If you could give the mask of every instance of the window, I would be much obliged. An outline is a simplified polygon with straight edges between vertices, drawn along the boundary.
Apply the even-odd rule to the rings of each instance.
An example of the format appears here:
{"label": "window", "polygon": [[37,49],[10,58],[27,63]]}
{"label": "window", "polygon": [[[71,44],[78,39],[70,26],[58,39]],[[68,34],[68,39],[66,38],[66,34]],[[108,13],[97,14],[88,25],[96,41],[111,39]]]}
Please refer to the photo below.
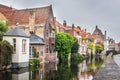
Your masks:
{"label": "window", "polygon": [[24,38],[22,41],[22,52],[26,52],[26,40]]}
{"label": "window", "polygon": [[46,53],[48,53],[48,49],[49,51],[48,46],[48,45],[46,45]]}
{"label": "window", "polygon": [[15,54],[16,52],[16,39],[13,39],[13,50]]}
{"label": "window", "polygon": [[50,37],[55,38],[55,33],[56,32],[52,31]]}
{"label": "window", "polygon": [[43,46],[40,46],[40,56],[43,56]]}

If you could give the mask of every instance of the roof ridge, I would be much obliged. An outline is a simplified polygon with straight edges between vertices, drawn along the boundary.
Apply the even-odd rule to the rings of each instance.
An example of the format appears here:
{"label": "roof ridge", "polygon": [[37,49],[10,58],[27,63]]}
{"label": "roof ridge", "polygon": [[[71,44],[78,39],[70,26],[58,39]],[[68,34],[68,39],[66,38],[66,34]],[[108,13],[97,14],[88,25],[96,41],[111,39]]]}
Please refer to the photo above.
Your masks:
{"label": "roof ridge", "polygon": [[5,6],[3,7],[12,8],[6,5],[0,4],[0,6]]}
{"label": "roof ridge", "polygon": [[49,8],[52,6],[50,5],[48,6],[41,7],[31,8],[21,9],[11,10],[5,11],[3,12],[8,12],[17,11],[21,11],[32,10],[36,10],[40,9]]}

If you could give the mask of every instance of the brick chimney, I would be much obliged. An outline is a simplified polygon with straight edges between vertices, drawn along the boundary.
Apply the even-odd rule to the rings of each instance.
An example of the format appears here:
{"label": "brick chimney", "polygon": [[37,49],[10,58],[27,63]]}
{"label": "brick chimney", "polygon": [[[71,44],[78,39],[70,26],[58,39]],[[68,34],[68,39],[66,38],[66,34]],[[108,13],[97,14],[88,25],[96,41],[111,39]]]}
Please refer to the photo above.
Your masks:
{"label": "brick chimney", "polygon": [[63,26],[66,27],[67,25],[66,20],[63,21]]}
{"label": "brick chimney", "polygon": [[74,27],[75,27],[73,23],[72,26],[72,33],[74,37]]}
{"label": "brick chimney", "polygon": [[104,36],[105,41],[106,41],[107,31],[105,29]]}
{"label": "brick chimney", "polygon": [[98,29],[98,25],[96,25],[96,29]]}
{"label": "brick chimney", "polygon": [[29,18],[29,26],[30,32],[35,32],[35,12],[34,11],[30,11]]}

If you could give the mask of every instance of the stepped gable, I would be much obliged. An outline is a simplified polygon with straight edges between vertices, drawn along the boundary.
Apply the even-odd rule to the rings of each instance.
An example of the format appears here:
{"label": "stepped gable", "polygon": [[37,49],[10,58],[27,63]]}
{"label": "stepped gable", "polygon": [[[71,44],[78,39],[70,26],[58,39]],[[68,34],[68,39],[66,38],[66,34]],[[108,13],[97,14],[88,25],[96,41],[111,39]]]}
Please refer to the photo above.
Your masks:
{"label": "stepped gable", "polygon": [[97,25],[93,33],[93,36],[97,34],[95,33],[99,33],[99,34],[104,41],[104,36],[102,32],[98,27]]}

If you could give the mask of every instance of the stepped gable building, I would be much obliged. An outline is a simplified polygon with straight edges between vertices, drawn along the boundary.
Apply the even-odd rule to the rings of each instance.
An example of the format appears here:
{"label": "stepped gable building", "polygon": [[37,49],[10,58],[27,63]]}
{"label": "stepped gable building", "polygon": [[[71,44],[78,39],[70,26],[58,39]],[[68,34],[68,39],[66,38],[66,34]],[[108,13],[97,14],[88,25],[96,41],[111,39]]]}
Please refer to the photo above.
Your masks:
{"label": "stepped gable building", "polygon": [[[45,50],[42,52],[49,53],[54,53],[55,37],[55,20],[52,8],[52,5],[44,7],[37,8],[23,9],[18,10],[18,9],[13,8],[5,6],[0,4],[0,12],[6,17],[9,22],[10,27],[11,29],[11,27],[16,25],[16,23],[19,23],[19,27],[24,30],[26,34],[30,36],[31,31],[33,33],[34,33],[40,37],[44,39],[45,45],[43,50]],[[48,55],[49,54],[45,55],[48,56]]]}
{"label": "stepped gable building", "polygon": [[104,44],[104,42],[106,39],[106,30],[104,35],[102,32],[98,27],[97,25],[96,27],[92,35],[93,35],[94,41],[96,43]]}

